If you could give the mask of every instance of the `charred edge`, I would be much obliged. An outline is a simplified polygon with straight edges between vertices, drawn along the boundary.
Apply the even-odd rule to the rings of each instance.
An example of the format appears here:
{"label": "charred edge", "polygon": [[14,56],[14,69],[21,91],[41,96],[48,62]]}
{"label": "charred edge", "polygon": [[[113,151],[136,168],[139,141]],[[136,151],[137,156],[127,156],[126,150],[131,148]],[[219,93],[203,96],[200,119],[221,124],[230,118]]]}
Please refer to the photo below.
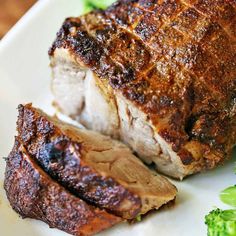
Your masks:
{"label": "charred edge", "polygon": [[64,47],[67,48],[67,45],[66,40],[68,36],[70,33],[70,29],[73,27],[77,28],[81,26],[81,23],[82,22],[73,20],[73,18],[67,18],[64,22],[61,28],[57,34],[56,38],[52,45],[49,49],[48,52],[49,56],[53,56],[55,49],[58,48]]}
{"label": "charred edge", "polygon": [[[20,138],[25,146],[26,145],[30,148],[29,152],[34,158],[37,163],[55,180],[59,182],[69,191],[92,205],[96,204],[102,208],[111,208],[110,212],[119,215],[123,212],[118,213],[119,206],[123,201],[125,199],[129,199],[133,204],[131,209],[126,212],[134,216],[141,210],[141,201],[140,197],[131,192],[118,183],[112,178],[103,177],[96,173],[96,171],[85,165],[80,157],[82,146],[80,143],[75,143],[65,136],[60,132],[56,132],[54,125],[32,108],[28,108],[21,105],[19,108],[19,118],[18,127]],[[63,180],[64,176],[70,176],[69,172],[74,173],[75,170],[80,173],[82,188],[75,189],[72,181],[73,179],[67,178]],[[105,195],[104,202],[98,202],[101,200],[95,196],[110,193],[113,195],[107,204],[106,199],[108,196]],[[90,191],[86,191],[87,188],[92,189],[95,195],[86,195]],[[70,147],[76,150],[78,157],[73,156],[76,155],[70,151]],[[94,183],[96,183],[97,188],[94,190]],[[100,186],[102,190],[100,192]],[[104,187],[106,191],[104,193]],[[38,136],[40,137],[38,141]]]}
{"label": "charred edge", "polygon": [[[127,199],[131,201],[133,205],[131,209],[126,213],[131,214],[129,217],[135,217],[139,212],[141,208],[141,201],[139,197],[133,194],[115,181],[111,177],[107,178],[101,177],[96,174],[90,170],[90,167],[84,166],[79,158],[74,157],[75,154],[69,152],[69,147],[72,146],[76,148],[78,152],[77,153],[81,152],[80,146],[72,142],[65,140],[61,139],[54,142],[45,144],[44,148],[39,151],[39,155],[38,157],[40,165],[49,173],[52,178],[59,182],[69,191],[76,196],[80,197],[83,200],[94,206],[105,208],[107,212],[114,214],[121,217],[123,213],[119,211],[120,204],[122,204],[123,200]],[[77,173],[74,172],[75,169],[79,170],[80,176],[83,180],[80,184],[76,183],[73,184],[73,178],[65,178],[60,176],[70,176],[70,174],[61,169],[66,169],[70,172],[73,171],[72,176]],[[109,198],[109,203],[106,199]],[[108,198],[107,194],[110,196]],[[93,190],[91,193],[91,189]]]}
{"label": "charred edge", "polygon": [[186,150],[183,149],[177,153],[181,160],[184,166],[185,165],[191,165],[195,160],[191,153]]}
{"label": "charred edge", "polygon": [[[27,152],[20,150],[21,144],[16,138],[13,149],[9,156],[10,160],[7,164],[4,185],[10,204],[15,211],[20,214],[22,218],[32,218],[44,221],[46,223],[51,227],[55,227],[72,234],[80,235],[89,235],[93,232],[100,231],[121,221],[121,219],[115,216],[111,215],[92,206],[87,205],[86,202],[82,203],[80,199],[77,199],[72,195],[63,188],[53,181],[50,183],[50,176],[41,172],[41,170],[30,156],[28,156]],[[53,197],[52,204],[48,203],[52,208],[49,212],[45,212],[47,207],[44,203],[45,199],[40,201],[40,195],[42,192],[42,196],[47,197],[43,190],[47,191],[48,184],[52,183],[51,190],[55,190],[56,195]],[[68,214],[64,216],[66,221],[60,219],[61,215],[60,211],[57,213],[57,203],[64,205],[63,201],[65,196],[70,202],[65,204],[65,206],[68,211]],[[24,189],[24,185],[19,185],[20,178],[15,179],[13,175],[17,174],[19,172],[25,173],[22,180],[29,184],[25,187],[33,189],[29,191]],[[71,207],[73,203],[81,204],[82,207],[73,211]],[[96,224],[96,220],[106,222],[105,226]],[[16,194],[12,185],[14,185],[20,195],[20,199]],[[41,205],[40,210],[37,206],[38,202]],[[86,218],[81,219],[79,213]],[[27,154],[27,158],[24,158],[23,153]],[[55,218],[54,213],[59,216],[59,218]],[[95,225],[86,225],[90,222]],[[64,221],[70,224],[63,224]]]}

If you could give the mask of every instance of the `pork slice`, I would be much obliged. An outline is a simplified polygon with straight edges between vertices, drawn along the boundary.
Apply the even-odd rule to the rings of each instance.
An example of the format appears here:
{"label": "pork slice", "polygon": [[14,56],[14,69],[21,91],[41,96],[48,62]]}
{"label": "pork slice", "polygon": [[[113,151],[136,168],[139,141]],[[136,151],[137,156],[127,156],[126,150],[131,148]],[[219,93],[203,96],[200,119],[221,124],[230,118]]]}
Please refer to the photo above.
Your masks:
{"label": "pork slice", "polygon": [[19,138],[25,147],[27,151],[42,167],[46,172],[79,197],[89,203],[95,205],[123,218],[128,219],[132,219],[141,214],[145,214],[152,209],[157,209],[163,205],[175,199],[176,195],[176,188],[165,178],[150,171],[141,161],[136,158],[128,147],[121,143],[101,134],[91,131],[79,129],[73,126],[62,122],[57,119],[48,116],[40,110],[32,107],[30,103],[24,106],[20,104],[17,126]]}
{"label": "pork slice", "polygon": [[93,235],[114,225],[122,221],[122,219],[86,203],[86,202],[73,195],[47,175],[29,155],[20,141],[16,138],[14,147],[7,159],[4,186],[8,199],[13,209],[24,218],[31,218],[41,220],[48,224],[52,228],[56,228],[77,236],[86,236]]}
{"label": "pork slice", "polygon": [[[104,11],[94,11],[78,18],[67,18],[63,24],[49,52],[53,74],[52,87],[56,106],[65,114],[83,123],[86,127],[109,135],[121,140],[130,146],[147,164],[154,163],[158,171],[170,176],[181,179],[186,176],[204,170],[213,168],[221,164],[230,157],[236,138],[236,113],[235,106],[236,86],[235,82],[236,74],[236,6],[234,1],[209,0],[201,1],[182,1],[120,0]],[[73,84],[68,83],[73,79]]]}

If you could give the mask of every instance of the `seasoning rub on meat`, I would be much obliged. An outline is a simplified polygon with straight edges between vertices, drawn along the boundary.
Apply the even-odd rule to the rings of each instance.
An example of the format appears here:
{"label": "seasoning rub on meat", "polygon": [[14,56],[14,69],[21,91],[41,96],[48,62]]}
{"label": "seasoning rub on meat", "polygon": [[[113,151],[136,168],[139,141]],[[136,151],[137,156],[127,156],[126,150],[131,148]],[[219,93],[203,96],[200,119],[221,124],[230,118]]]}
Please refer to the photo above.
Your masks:
{"label": "seasoning rub on meat", "polygon": [[81,129],[63,122],[56,117],[50,117],[42,111],[28,104],[18,106],[19,113],[17,123],[18,134],[15,139],[15,144],[7,159],[6,166],[4,186],[9,201],[14,210],[24,218],[27,217],[44,221],[50,226],[63,230],[74,235],[92,235],[108,228],[122,221],[133,220],[138,217],[175,200],[177,192],[176,187],[169,182],[166,178],[151,171],[135,156],[127,146],[111,138],[92,131]]}
{"label": "seasoning rub on meat", "polygon": [[110,135],[123,141],[127,144],[148,164],[154,163],[159,171],[173,177],[181,179],[186,176],[203,170],[213,168],[230,157],[236,138],[236,6],[235,0],[119,0],[105,11],[97,10],[77,18],[67,18],[63,24],[49,52],[53,74],[52,87],[55,98],[55,103],[62,112],[81,122],[88,128]]}

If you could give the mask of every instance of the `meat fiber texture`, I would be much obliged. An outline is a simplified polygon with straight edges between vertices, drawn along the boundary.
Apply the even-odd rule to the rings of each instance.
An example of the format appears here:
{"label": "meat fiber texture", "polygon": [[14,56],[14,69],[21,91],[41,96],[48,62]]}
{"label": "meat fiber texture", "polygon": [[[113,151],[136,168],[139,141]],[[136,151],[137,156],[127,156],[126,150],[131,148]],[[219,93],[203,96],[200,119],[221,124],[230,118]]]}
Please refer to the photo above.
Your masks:
{"label": "meat fiber texture", "polygon": [[19,114],[17,123],[18,137],[31,157],[35,159],[46,172],[53,178],[68,189],[74,194],[88,203],[112,213],[125,219],[133,219],[139,215],[144,214],[153,209],[157,209],[175,199],[177,191],[175,187],[165,178],[149,170],[141,161],[136,158],[128,147],[121,143],[110,138],[92,131],[79,129],[74,126],[70,125],[48,116],[40,110],[33,107],[29,104],[19,106]]}
{"label": "meat fiber texture", "polygon": [[162,1],[148,0],[119,0],[105,11],[97,10],[77,18],[67,18],[63,24],[49,52],[53,74],[52,85],[56,106],[65,114],[77,120],[87,127],[121,140],[127,144],[148,164],[155,164],[157,170],[167,175],[181,179],[186,176],[204,170],[213,168],[221,164],[230,157],[236,140],[236,2],[232,0],[166,0]]}
{"label": "meat fiber texture", "polygon": [[122,221],[122,219],[96,207],[90,205],[79,198],[73,195],[55,181],[48,176],[30,156],[25,149],[20,140],[16,139],[14,147],[7,160],[4,185],[5,190],[10,203],[14,210],[24,218],[31,218],[41,220],[48,224],[51,228],[57,228],[76,236],[89,236],[108,228]]}
{"label": "meat fiber texture", "polygon": [[137,159],[128,147],[121,143],[98,133],[78,128],[60,121],[57,117],[50,117],[40,110],[28,104],[18,106],[19,113],[17,124],[18,135],[15,139],[15,144],[6,161],[6,167],[4,185],[8,199],[13,209],[24,218],[31,218],[41,220],[53,228],[57,228],[73,235],[89,236],[111,227],[121,221],[132,220],[141,215],[149,212],[175,200],[177,190],[167,179],[149,170],[141,161]]}

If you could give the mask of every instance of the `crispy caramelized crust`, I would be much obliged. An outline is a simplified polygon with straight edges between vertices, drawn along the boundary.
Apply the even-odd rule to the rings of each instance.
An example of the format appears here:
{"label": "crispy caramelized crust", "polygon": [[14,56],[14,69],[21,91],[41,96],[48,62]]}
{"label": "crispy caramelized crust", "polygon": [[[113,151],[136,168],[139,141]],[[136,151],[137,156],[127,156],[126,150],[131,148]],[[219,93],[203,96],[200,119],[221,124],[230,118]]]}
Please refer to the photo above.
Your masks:
{"label": "crispy caramelized crust", "polygon": [[20,105],[17,126],[19,136],[22,142],[27,148],[28,153],[36,159],[49,174],[63,184],[66,188],[70,189],[73,193],[90,203],[98,206],[125,218],[133,218],[141,211],[141,201],[139,197],[128,190],[109,176],[103,175],[97,172],[85,158],[87,152],[86,144],[83,144],[84,140],[76,138],[77,142],[70,139],[66,134],[67,131],[63,132],[59,127],[63,125],[57,125],[56,118],[54,122],[45,114],[40,111],[35,109],[30,104],[25,106]]}
{"label": "crispy caramelized crust", "polygon": [[121,218],[115,216],[104,211],[89,205],[85,202],[77,197],[74,196],[53,180],[32,160],[20,142],[16,139],[14,147],[7,160],[4,187],[11,205],[16,212],[20,214],[24,219],[25,217],[41,220],[48,224],[51,228],[57,228],[77,236],[81,235],[85,236],[92,235],[108,228],[121,221]]}
{"label": "crispy caramelized crust", "polygon": [[232,0],[167,0],[163,1],[147,0],[120,0],[104,11],[95,11],[78,18],[67,18],[58,34],[57,38],[49,52],[52,57],[57,49],[62,48],[67,49],[79,64],[92,70],[103,82],[107,82],[115,94],[121,94],[147,115],[156,132],[171,146],[173,151],[179,156],[183,164],[187,168],[186,174],[194,173],[204,169],[212,168],[221,163],[230,156],[234,144],[236,140],[236,2]]}
{"label": "crispy caramelized crust", "polygon": [[105,209],[125,219],[133,219],[139,214],[144,214],[153,209],[157,209],[170,201],[174,200],[177,192],[175,187],[165,178],[159,175],[153,173],[139,160],[133,155],[129,148],[119,142],[94,132],[86,130],[82,130],[70,125],[65,124],[57,119],[48,116],[40,110],[32,107],[30,103],[24,106],[19,104],[19,114],[17,124],[19,138],[31,156],[36,159],[46,172],[72,192],[79,197],[89,203]]}

